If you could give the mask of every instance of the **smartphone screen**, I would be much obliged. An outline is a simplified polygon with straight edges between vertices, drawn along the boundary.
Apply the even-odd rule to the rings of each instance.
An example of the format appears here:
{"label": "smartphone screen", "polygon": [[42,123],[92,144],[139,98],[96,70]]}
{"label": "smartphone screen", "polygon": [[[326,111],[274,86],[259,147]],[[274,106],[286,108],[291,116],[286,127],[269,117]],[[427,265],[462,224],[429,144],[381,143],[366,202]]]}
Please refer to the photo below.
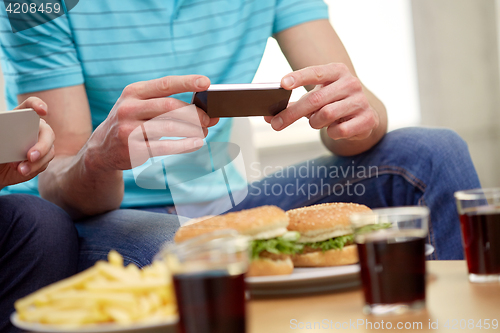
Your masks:
{"label": "smartphone screen", "polygon": [[211,85],[207,91],[194,93],[192,103],[206,112],[211,118],[220,117],[236,117],[259,116],[273,116],[285,109],[287,107],[292,91],[281,88],[280,83],[271,83],[263,84],[257,83],[255,84],[227,84]]}

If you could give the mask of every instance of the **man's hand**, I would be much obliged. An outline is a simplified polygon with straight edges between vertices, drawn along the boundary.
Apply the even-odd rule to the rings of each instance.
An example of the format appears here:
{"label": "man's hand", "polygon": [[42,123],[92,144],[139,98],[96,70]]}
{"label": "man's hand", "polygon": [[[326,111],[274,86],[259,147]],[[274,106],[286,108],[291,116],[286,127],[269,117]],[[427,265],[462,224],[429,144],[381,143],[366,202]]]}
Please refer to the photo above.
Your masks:
{"label": "man's hand", "polygon": [[327,19],[322,19],[304,23],[279,32],[275,37],[291,66],[296,71],[285,76],[282,80],[282,86],[286,89],[291,89],[304,85],[310,91],[297,102],[286,109],[272,119],[265,119],[271,123],[274,129],[281,130],[303,116],[308,117],[311,126],[316,129],[321,129],[321,138],[325,146],[333,153],[340,156],[353,156],[367,151],[380,141],[387,131],[387,115],[384,104],[361,83],[357,76],[351,61],[340,39]]}
{"label": "man's hand", "polygon": [[346,65],[339,63],[332,63],[325,65],[308,67],[286,75],[281,82],[283,88],[289,90],[302,86],[312,85],[316,87],[307,93],[298,101],[277,115],[266,119],[276,131],[280,131],[299,119],[303,117],[307,117],[312,128],[317,129],[325,128],[329,137],[334,140],[346,139],[351,140],[363,140],[369,137],[379,125],[379,117],[377,112],[371,107],[360,80],[351,73]]}
{"label": "man's hand", "polygon": [[[198,108],[193,113],[187,112],[171,112],[189,105],[174,98],[166,97],[179,93],[204,91],[209,87],[210,81],[207,77],[195,75],[187,76],[171,76],[149,81],[135,83],[126,87],[105,121],[93,133],[87,144],[86,165],[91,165],[105,171],[110,171],[132,169],[130,151],[144,150],[144,139],[148,142],[148,147],[156,156],[176,154],[195,150],[201,147],[208,132],[207,128],[216,124],[219,119],[210,119],[204,111]],[[179,140],[158,140],[162,137],[183,137]]]}
{"label": "man's hand", "polygon": [[[38,141],[34,146],[30,148],[27,154],[27,160],[22,162],[4,164],[0,164],[0,189],[3,187],[27,181],[33,178],[46,169],[49,163],[54,157],[54,133],[49,125],[41,118],[39,128],[39,137]],[[47,115],[47,105],[40,99],[36,97],[30,97],[14,109],[20,109],[31,108],[35,110],[39,116],[43,116]]]}

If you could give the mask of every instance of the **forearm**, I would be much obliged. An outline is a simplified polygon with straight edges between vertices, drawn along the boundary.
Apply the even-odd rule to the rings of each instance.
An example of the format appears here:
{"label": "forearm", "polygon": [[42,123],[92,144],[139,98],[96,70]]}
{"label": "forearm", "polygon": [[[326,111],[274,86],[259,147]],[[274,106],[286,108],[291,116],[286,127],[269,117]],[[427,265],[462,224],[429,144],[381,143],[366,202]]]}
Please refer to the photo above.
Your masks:
{"label": "forearm", "polygon": [[386,110],[384,105],[372,92],[365,88],[363,89],[371,106],[377,113],[379,118],[379,124],[372,132],[370,136],[362,140],[344,140],[346,139],[334,140],[327,135],[326,128],[320,130],[321,139],[326,148],[336,155],[343,156],[353,156],[364,152],[370,149],[381,140],[387,131],[388,122]]}
{"label": "forearm", "polygon": [[60,206],[75,219],[87,216],[95,215],[119,208],[123,198],[124,188],[123,180],[121,171],[113,170],[107,170],[97,163],[93,155],[92,150],[86,144],[76,156],[65,156],[61,155],[56,157],[44,173],[39,176],[39,183],[40,193],[42,197]]}

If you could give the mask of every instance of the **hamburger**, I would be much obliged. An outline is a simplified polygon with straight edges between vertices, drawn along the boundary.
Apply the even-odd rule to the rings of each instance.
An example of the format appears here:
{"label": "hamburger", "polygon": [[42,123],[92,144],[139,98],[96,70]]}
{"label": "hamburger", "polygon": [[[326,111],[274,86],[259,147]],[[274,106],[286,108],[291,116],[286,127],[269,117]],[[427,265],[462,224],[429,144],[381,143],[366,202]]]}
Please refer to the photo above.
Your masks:
{"label": "hamburger", "polygon": [[177,232],[174,238],[174,242],[178,243],[206,233],[224,229],[233,229],[250,238],[251,258],[247,276],[280,275],[291,274],[293,270],[293,263],[290,256],[302,250],[302,245],[296,243],[300,236],[299,232],[289,232],[287,228],[289,221],[287,214],[281,209],[275,206],[263,206],[255,208],[213,217],[205,217],[193,220],[188,224],[181,227]]}
{"label": "hamburger", "polygon": [[302,245],[302,249],[296,254],[291,257],[295,267],[310,267],[333,266],[353,264],[358,262],[358,257],[356,245],[355,245],[351,226],[349,216],[354,213],[367,212],[372,211],[367,206],[351,203],[328,203],[305,207],[286,211],[290,221],[287,230],[299,232],[300,236],[297,243]]}

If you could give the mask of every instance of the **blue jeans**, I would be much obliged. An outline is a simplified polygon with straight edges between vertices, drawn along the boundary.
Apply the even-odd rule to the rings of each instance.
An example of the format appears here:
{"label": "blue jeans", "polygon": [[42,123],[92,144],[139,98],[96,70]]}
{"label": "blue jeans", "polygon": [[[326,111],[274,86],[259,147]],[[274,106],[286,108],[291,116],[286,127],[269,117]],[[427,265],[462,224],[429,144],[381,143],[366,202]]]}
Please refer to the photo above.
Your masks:
{"label": "blue jeans", "polygon": [[10,333],[21,332],[10,324],[9,317],[14,310],[13,304],[16,300],[29,294],[44,286],[77,273],[78,249],[78,236],[72,220],[62,209],[38,197],[26,195],[8,195],[0,197],[0,332]]}
{"label": "blue jeans", "polygon": [[[481,187],[465,142],[453,131],[441,129],[407,128],[388,133],[375,147],[365,153],[352,157],[326,156],[291,167],[249,185],[249,194],[233,211],[265,205],[276,205],[286,210],[308,205],[337,201],[361,203],[373,208],[379,207],[417,205],[427,205],[431,210],[428,242],[436,248],[432,259],[462,259],[463,255],[457,211],[453,195],[454,191]],[[104,259],[110,249],[118,249],[125,257],[126,262],[133,262],[140,266],[147,265],[164,242],[171,242],[180,220],[174,215],[166,214],[167,208],[148,208],[149,212],[134,210],[119,210],[76,223],[80,238],[80,269],[88,267],[97,260]]]}
{"label": "blue jeans", "polygon": [[80,271],[92,266],[97,260],[106,260],[108,252],[113,249],[118,251],[123,257],[125,266],[131,263],[141,267],[151,264],[153,258],[165,243],[172,241],[175,234],[180,225],[179,221],[184,218],[170,214],[166,214],[164,209],[159,210],[161,214],[152,210],[122,209],[75,222],[79,237],[80,253],[78,269]]}

